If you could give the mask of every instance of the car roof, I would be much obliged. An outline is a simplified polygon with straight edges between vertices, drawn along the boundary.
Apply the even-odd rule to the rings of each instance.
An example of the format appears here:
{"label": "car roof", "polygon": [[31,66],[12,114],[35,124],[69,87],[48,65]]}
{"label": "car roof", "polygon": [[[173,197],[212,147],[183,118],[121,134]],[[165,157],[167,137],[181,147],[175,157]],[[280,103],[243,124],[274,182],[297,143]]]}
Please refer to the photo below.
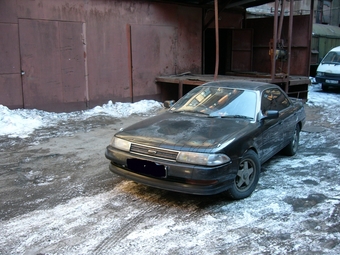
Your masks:
{"label": "car roof", "polygon": [[330,52],[333,51],[340,51],[340,46],[338,46],[336,47],[331,49]]}
{"label": "car roof", "polygon": [[277,85],[263,82],[258,82],[246,80],[222,80],[220,81],[214,81],[203,84],[202,86],[210,86],[219,87],[234,88],[248,90],[252,90],[261,91],[265,90],[269,88],[278,87]]}

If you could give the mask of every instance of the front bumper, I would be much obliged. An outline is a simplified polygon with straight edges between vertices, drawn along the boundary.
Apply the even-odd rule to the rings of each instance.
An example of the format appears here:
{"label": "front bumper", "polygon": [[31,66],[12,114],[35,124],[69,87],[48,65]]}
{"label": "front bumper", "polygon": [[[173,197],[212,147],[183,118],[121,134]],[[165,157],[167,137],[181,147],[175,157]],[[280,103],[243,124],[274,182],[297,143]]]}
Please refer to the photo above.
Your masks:
{"label": "front bumper", "polygon": [[[107,146],[105,154],[106,158],[111,161],[109,167],[110,171],[126,178],[142,184],[166,190],[184,193],[200,195],[211,195],[220,193],[230,188],[233,183],[236,176],[238,166],[235,167],[235,163],[230,163],[218,166],[212,167],[186,164],[154,158],[145,157],[142,155],[134,154],[118,150],[111,146]],[[137,160],[143,164],[139,168],[147,167],[148,164],[154,164],[160,171],[164,171],[164,176],[156,176],[147,172],[141,173],[136,168],[133,172],[129,167],[129,162],[134,161]]]}
{"label": "front bumper", "polygon": [[320,83],[324,85],[332,86],[336,87],[340,87],[340,75],[333,76],[335,75],[330,76],[324,75],[326,76],[316,76],[315,79],[317,83]]}

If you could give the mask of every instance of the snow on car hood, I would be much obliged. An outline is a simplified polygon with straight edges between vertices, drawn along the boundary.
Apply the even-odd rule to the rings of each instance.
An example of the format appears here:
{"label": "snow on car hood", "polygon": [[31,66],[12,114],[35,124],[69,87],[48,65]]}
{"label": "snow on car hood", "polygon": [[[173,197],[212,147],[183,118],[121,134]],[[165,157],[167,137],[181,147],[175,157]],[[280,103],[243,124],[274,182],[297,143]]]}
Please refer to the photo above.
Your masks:
{"label": "snow on car hood", "polygon": [[250,123],[249,120],[220,118],[212,118],[204,116],[197,116],[180,113],[165,112],[165,113],[155,116],[133,125],[116,134],[120,138],[128,140],[134,143],[142,144],[150,146],[159,147],[170,149],[196,151],[211,150],[218,147],[221,144],[233,140],[249,131],[254,124]]}

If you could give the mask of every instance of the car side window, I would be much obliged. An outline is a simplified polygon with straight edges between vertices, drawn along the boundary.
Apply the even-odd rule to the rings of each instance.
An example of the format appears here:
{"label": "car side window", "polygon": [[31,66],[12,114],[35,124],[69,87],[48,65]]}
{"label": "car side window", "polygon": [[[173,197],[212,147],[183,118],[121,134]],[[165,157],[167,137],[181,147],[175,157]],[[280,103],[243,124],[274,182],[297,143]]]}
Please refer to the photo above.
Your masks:
{"label": "car side window", "polygon": [[280,111],[288,107],[290,104],[289,100],[286,95],[282,93],[282,91],[276,88],[266,89],[262,94],[261,107],[262,114],[263,112],[263,115],[266,111],[271,110],[275,110]]}

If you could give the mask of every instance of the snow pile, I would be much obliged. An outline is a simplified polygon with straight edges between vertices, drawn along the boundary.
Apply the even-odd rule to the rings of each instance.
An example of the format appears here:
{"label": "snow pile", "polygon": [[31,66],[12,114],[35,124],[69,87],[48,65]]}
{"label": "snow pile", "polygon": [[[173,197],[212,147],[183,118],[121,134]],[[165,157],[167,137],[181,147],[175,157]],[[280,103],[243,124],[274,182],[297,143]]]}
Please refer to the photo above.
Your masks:
{"label": "snow pile", "polygon": [[42,126],[44,121],[41,115],[37,111],[33,110],[9,110],[7,107],[0,105],[0,135],[7,135],[10,137],[27,137],[33,130]]}
{"label": "snow pile", "polygon": [[110,101],[102,106],[97,106],[90,110],[84,112],[84,115],[89,115],[91,116],[99,114],[106,114],[117,118],[128,117],[133,114],[145,114],[151,111],[160,110],[158,109],[162,108],[162,104],[156,101],[152,100],[141,100],[141,101],[134,103],[122,103],[120,102],[114,103]]}
{"label": "snow pile", "polygon": [[[111,101],[101,106],[97,106],[91,109],[83,111],[79,111],[68,113],[56,113],[33,109],[34,110],[23,109],[9,110],[6,106],[0,105],[0,136],[7,136],[11,138],[15,137],[24,138],[29,136],[35,129],[43,127],[56,126],[61,122],[86,120],[87,119],[94,116],[103,115],[110,116],[114,118],[125,118],[134,114],[143,115],[149,115],[159,110],[163,107],[161,103],[153,100],[143,100],[133,103],[124,103],[118,102],[114,103]],[[322,93],[321,91],[320,84],[315,84],[310,87],[307,104],[312,107],[326,107],[330,110],[339,106],[339,101],[336,94]],[[327,111],[324,114],[331,116]]]}
{"label": "snow pile", "polygon": [[162,104],[153,100],[142,100],[135,103],[114,103],[111,101],[101,106],[97,106],[89,110],[66,113],[56,113],[33,109],[34,110],[22,109],[9,110],[7,106],[0,105],[0,136],[16,137],[23,138],[27,137],[37,128],[57,125],[60,121],[75,120],[84,120],[91,117],[99,115],[108,115],[117,118],[123,118],[128,117],[133,114],[145,115],[158,110],[162,108]]}

